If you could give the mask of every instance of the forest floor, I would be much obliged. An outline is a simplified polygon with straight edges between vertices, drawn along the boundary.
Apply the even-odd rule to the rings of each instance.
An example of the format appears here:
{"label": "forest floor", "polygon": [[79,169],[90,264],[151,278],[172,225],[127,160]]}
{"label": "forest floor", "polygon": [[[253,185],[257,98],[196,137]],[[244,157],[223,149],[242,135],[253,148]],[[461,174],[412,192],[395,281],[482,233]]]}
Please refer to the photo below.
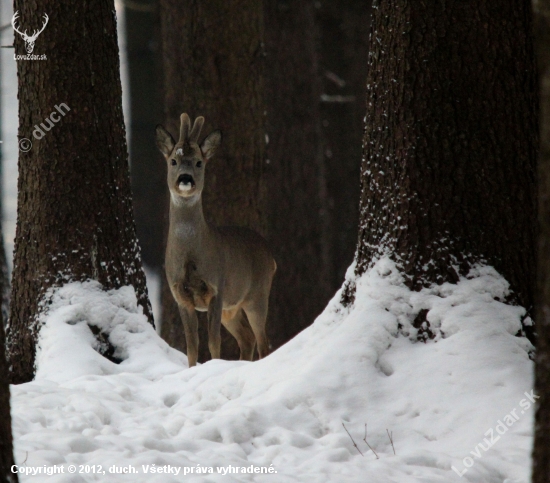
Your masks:
{"label": "forest floor", "polygon": [[[137,308],[134,290],[128,287],[105,294],[95,282],[67,285],[53,294],[52,304],[43,319],[35,381],[11,388],[16,463],[26,469],[63,464],[64,474],[22,476],[19,481],[56,483],[104,481],[115,482],[333,482],[390,483],[467,481],[478,483],[529,482],[534,410],[532,346],[524,337],[516,337],[524,309],[503,304],[508,284],[490,267],[476,269],[456,285],[447,284],[417,293],[407,289],[393,263],[384,258],[357,281],[357,298],[351,309],[340,306],[338,292],[313,325],[263,360],[251,363],[216,360],[188,369],[185,356],[165,345]],[[119,348],[114,355],[123,361],[116,365],[98,353],[101,348],[89,325],[97,326]],[[423,308],[436,338],[419,343],[413,320]],[[75,465],[76,474],[68,474],[69,465]],[[123,470],[137,472],[130,474],[110,473]]]}

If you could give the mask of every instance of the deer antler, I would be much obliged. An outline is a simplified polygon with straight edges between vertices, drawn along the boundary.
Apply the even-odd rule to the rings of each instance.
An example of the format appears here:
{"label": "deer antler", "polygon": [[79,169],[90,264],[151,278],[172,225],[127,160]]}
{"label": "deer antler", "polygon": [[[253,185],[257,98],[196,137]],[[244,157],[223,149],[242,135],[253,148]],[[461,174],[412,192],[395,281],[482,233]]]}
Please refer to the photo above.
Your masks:
{"label": "deer antler", "polygon": [[198,143],[198,139],[200,135],[201,130],[205,120],[204,117],[200,116],[196,118],[191,131],[189,135],[189,142],[192,143]]}
{"label": "deer antler", "polygon": [[190,119],[187,113],[183,113],[180,117],[180,135],[178,143],[186,143],[188,140],[189,131],[190,127]]}
{"label": "deer antler", "polygon": [[34,31],[33,35],[30,38],[30,40],[36,40],[36,39],[40,33],[44,30],[47,24],[48,24],[49,18],[47,14],[44,14],[44,17],[45,23],[44,23],[42,28],[38,31]]}
{"label": "deer antler", "polygon": [[16,19],[17,21],[19,14],[17,10],[12,18],[12,25],[13,29],[23,37],[28,37],[25,29],[25,32],[23,33],[17,29],[16,24]]}

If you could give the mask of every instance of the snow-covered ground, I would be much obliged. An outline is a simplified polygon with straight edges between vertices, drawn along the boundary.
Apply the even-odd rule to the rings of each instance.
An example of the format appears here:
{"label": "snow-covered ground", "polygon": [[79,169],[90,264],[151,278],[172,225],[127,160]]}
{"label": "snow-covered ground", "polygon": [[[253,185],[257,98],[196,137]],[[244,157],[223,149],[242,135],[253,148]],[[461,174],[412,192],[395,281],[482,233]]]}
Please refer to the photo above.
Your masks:
{"label": "snow-covered ground", "polygon": [[[23,472],[43,471],[37,475],[19,475],[22,482],[72,483],[93,481],[162,482],[333,482],[390,483],[467,481],[474,483],[528,483],[533,419],[533,364],[528,356],[533,347],[523,338],[516,337],[523,309],[502,304],[508,284],[490,268],[479,268],[470,278],[417,293],[409,291],[392,263],[383,259],[357,282],[357,300],[350,309],[339,306],[339,292],[314,324],[264,360],[252,363],[212,361],[189,370],[185,356],[167,346],[140,315],[131,287],[105,294],[95,283],[67,285],[55,293],[43,321],[36,381],[11,388],[16,461]],[[3,214],[7,252],[11,254],[15,232],[17,183],[17,81],[12,49],[0,49],[2,70]],[[429,310],[427,317],[438,337],[425,343],[418,342],[412,322],[421,309]],[[108,360],[96,351],[108,349],[107,338],[118,347],[119,365]],[[2,24],[8,23],[13,12],[10,0],[2,0]],[[14,32],[9,28],[1,32],[1,45],[11,44]],[[91,333],[90,324],[106,334],[101,342]],[[110,474],[109,469],[138,471],[134,474]],[[61,465],[65,473],[48,476],[56,465]],[[173,474],[153,473],[153,468],[171,470]],[[125,87],[126,62],[121,60],[123,83]],[[367,439],[376,456],[363,441],[367,424]],[[78,473],[67,473],[72,464]],[[395,455],[388,434],[393,436]]]}
{"label": "snow-covered ground", "polygon": [[[128,287],[105,294],[96,283],[67,285],[53,294],[41,333],[36,381],[12,387],[16,461],[26,468],[63,465],[65,474],[26,476],[21,481],[46,482],[122,481],[135,482],[338,482],[387,483],[468,481],[478,483],[528,482],[533,421],[531,344],[517,336],[523,309],[502,304],[508,285],[491,267],[474,270],[470,278],[417,293],[407,289],[393,263],[384,258],[357,282],[357,302],[349,309],[341,307],[338,293],[313,325],[265,359],[254,363],[216,360],[188,369],[184,355],[166,346],[138,311],[133,290]],[[104,358],[88,324],[98,327],[120,349],[113,355],[123,360],[118,365]],[[413,320],[421,309],[429,310],[427,318],[438,336],[426,343],[417,342]],[[83,470],[95,468],[100,474],[67,474],[69,464]],[[179,475],[151,474],[152,467],[179,470]],[[137,474],[110,474],[109,469],[137,470]],[[366,422],[368,426],[367,440],[378,459],[363,440]],[[241,473],[242,469],[277,473]],[[395,455],[387,432],[393,435]]]}

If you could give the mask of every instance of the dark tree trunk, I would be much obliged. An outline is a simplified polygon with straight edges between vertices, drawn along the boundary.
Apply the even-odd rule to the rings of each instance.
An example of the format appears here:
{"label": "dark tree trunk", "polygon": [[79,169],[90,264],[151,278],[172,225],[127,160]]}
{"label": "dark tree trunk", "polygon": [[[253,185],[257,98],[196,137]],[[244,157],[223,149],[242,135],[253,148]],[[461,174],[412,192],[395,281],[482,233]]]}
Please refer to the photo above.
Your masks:
{"label": "dark tree trunk", "polygon": [[[13,455],[13,444],[10,405],[10,393],[6,361],[5,356],[5,344],[4,323],[6,319],[5,311],[8,306],[4,304],[8,300],[5,296],[8,287],[7,266],[3,240],[3,235],[2,220],[0,220],[0,293],[2,297],[2,310],[0,310],[0,483],[16,483],[18,479],[17,473],[12,473],[11,468],[15,463]],[[0,143],[0,174],[2,171],[2,147]],[[2,205],[2,191],[0,188],[0,214]],[[1,131],[1,120],[0,122],[0,133]],[[2,178],[0,175],[0,182]]]}
{"label": "dark tree trunk", "polygon": [[331,221],[330,237],[331,255],[328,270],[332,295],[342,284],[346,270],[352,262],[357,242],[357,232],[359,205],[359,178],[361,159],[361,148],[363,133],[363,120],[365,113],[365,83],[367,75],[368,47],[368,34],[371,16],[371,0],[342,0],[338,2],[323,2],[316,10],[320,41],[320,74],[323,84],[323,92],[321,98],[322,135],[324,144],[324,156],[329,217]]}
{"label": "dark tree trunk", "polygon": [[321,83],[319,76],[319,54],[314,2],[307,0],[265,0],[266,78],[267,130],[269,142],[267,146],[268,170],[268,240],[273,248],[278,267],[272,290],[272,309],[270,313],[269,337],[275,348],[280,346],[310,324],[323,309],[336,287],[331,282],[332,272],[330,231],[332,224],[329,218],[326,172],[324,159],[320,109]]}
{"label": "dark tree trunk", "polygon": [[125,4],[126,44],[128,64],[130,103],[129,149],[130,153],[130,168],[137,234],[141,246],[143,263],[159,272],[164,261],[163,237],[165,206],[165,194],[164,189],[165,177],[158,165],[159,154],[155,144],[154,132],[163,111],[160,92],[162,69],[159,53],[160,49],[159,36],[158,2],[154,0],[144,2]]}
{"label": "dark tree trunk", "polygon": [[[235,225],[246,226],[263,233],[265,229],[264,199],[265,193],[263,177],[265,161],[263,79],[263,30],[262,3],[254,0],[231,2],[220,0],[206,0],[199,2],[187,0],[161,0],[161,17],[164,87],[165,120],[168,129],[174,133],[179,131],[179,114],[186,111],[193,118],[199,115],[205,116],[206,121],[203,133],[219,127],[224,133],[224,140],[219,155],[208,165],[204,195],[204,209],[207,219],[217,225]],[[163,302],[169,302],[169,306],[163,305],[161,334],[172,344],[169,334],[183,330],[175,306],[166,293],[166,282],[163,288]],[[238,358],[238,347],[233,338],[224,332],[222,351],[222,358]],[[199,360],[205,360],[207,347],[203,338]],[[164,173],[165,167],[159,162],[158,169]]]}
{"label": "dark tree trunk", "polygon": [[[534,292],[536,212],[535,169],[537,150],[536,88],[530,5],[527,0],[450,0],[446,2],[410,2],[403,0],[392,0],[375,4],[370,45],[363,161],[361,171],[362,183],[357,261],[357,274],[363,273],[377,257],[387,253],[400,262],[410,285],[416,289],[429,284],[455,280],[477,262],[493,265],[509,282],[514,293],[513,300],[532,311]],[[353,287],[347,286],[343,302],[350,302],[353,297]]]}
{"label": "dark tree trunk", "polygon": [[[0,294],[1,313],[4,325],[8,320],[8,316],[10,292],[9,272],[3,235],[3,216],[0,216],[0,282],[3,285]],[[0,142],[0,215],[3,213],[3,176],[4,170],[2,144]],[[2,131],[2,120],[0,115],[0,134]],[[1,100],[2,96],[0,95],[0,111],[1,113],[2,104]],[[0,87],[0,93],[1,95],[1,85]],[[1,71],[1,64],[0,66],[0,73]],[[0,20],[0,26],[2,23]]]}
{"label": "dark tree trunk", "polygon": [[12,430],[10,408],[10,394],[7,365],[6,362],[3,315],[0,312],[0,483],[16,483],[18,479],[17,473],[12,473],[11,468],[15,463],[13,453],[13,445]]}
{"label": "dark tree trunk", "polygon": [[540,149],[538,169],[539,222],[536,312],[537,334],[537,347],[535,377],[535,392],[539,397],[535,420],[535,438],[533,456],[533,483],[547,483],[550,479],[550,0],[540,0],[535,3],[535,27],[538,64],[541,107],[540,114]]}
{"label": "dark tree trunk", "polygon": [[[52,0],[38,0],[31,3],[15,0],[23,29],[41,28],[43,12],[49,15],[49,23],[36,42],[34,54],[47,56],[47,60],[18,60],[19,98],[19,137],[33,139],[33,149],[19,154],[18,208],[10,321],[7,332],[9,362],[14,384],[32,380],[37,330],[37,319],[46,290],[72,280],[97,279],[107,290],[129,284],[135,287],[139,303],[152,323],[152,316],[134,227],[121,94],[114,0],[93,0],[83,3],[65,3]],[[20,36],[15,35],[15,52],[22,55],[26,49]],[[41,123],[47,126],[41,139],[33,138],[33,131]],[[45,119],[55,113],[49,124]]]}

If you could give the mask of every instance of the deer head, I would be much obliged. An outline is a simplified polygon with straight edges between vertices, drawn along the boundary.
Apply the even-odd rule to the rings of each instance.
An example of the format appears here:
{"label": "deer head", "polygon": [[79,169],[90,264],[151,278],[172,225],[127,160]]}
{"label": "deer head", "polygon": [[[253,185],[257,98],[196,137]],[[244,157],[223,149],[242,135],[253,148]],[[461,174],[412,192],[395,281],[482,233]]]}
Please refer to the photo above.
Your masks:
{"label": "deer head", "polygon": [[199,147],[198,142],[201,130],[204,123],[204,117],[200,116],[196,118],[192,128],[189,116],[185,113],[180,116],[180,134],[177,144],[167,130],[159,124],[156,129],[156,145],[166,158],[168,165],[168,186],[172,195],[180,198],[175,199],[199,197],[204,187],[204,168],[207,162],[214,154],[222,139],[221,131],[216,130],[209,134]]}
{"label": "deer head", "polygon": [[12,22],[11,22],[15,32],[19,33],[25,42],[25,47],[28,54],[30,54],[33,52],[35,41],[45,28],[49,20],[48,14],[44,14],[44,22],[43,26],[39,31],[35,30],[31,36],[27,35],[27,32],[22,32],[18,30],[16,26],[16,22],[19,15],[17,10],[12,18]]}

